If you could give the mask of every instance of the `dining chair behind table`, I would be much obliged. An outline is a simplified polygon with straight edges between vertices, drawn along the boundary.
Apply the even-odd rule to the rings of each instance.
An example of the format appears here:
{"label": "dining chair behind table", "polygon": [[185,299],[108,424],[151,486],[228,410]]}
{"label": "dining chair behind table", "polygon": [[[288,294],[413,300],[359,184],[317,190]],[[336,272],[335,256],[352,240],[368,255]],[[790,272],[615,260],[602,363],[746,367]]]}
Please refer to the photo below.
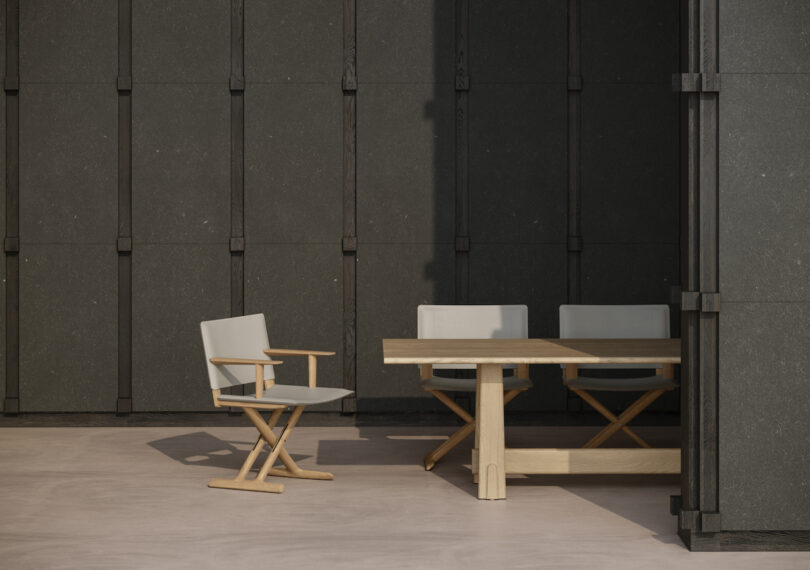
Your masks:
{"label": "dining chair behind table", "polygon": [[[524,305],[420,305],[417,311],[418,339],[478,339],[501,338],[528,338],[528,308]],[[464,425],[424,458],[425,470],[431,470],[440,459],[467,437],[474,432],[476,419],[449,396],[448,392],[476,392],[475,364],[421,364],[420,369],[423,389],[432,394],[464,421]],[[528,365],[507,365],[503,368],[511,373],[517,368],[517,375],[504,376],[504,405],[532,386]]]}
{"label": "dining chair behind table", "polygon": [[[279,493],[284,489],[284,485],[265,481],[267,475],[310,479],[332,480],[332,473],[302,470],[292,459],[284,446],[306,406],[334,401],[350,395],[352,391],[335,388],[317,387],[316,357],[334,355],[334,352],[306,350],[270,349],[264,314],[253,315],[201,322],[201,329],[209,380],[215,407],[240,407],[259,432],[259,437],[236,477],[232,479],[210,479],[209,487]],[[283,362],[269,358],[279,356],[307,357],[309,366],[308,386],[276,384],[274,366]],[[246,477],[266,444],[270,446],[270,453],[254,480]],[[223,394],[221,389],[248,384],[255,384],[255,393],[247,395]],[[286,408],[293,408],[288,422],[279,436],[274,435],[273,429]],[[264,410],[272,411],[266,422],[260,414]],[[285,468],[273,467],[277,460],[281,461]]]}
{"label": "dining chair behind table", "polygon": [[[671,366],[640,364],[585,364],[577,366],[563,366],[565,386],[584,400],[611,422],[582,447],[587,448],[599,447],[620,429],[640,446],[646,448],[652,447],[647,442],[626,425],[663,394],[678,387],[677,381],[671,375]],[[615,338],[634,339],[670,338],[669,306],[665,305],[561,305],[559,311],[561,338],[580,338],[603,339]],[[617,417],[590,393],[599,391],[644,391],[642,395]],[[617,370],[626,372],[632,369],[641,374],[615,377]],[[650,369],[654,369],[654,374],[642,374]]]}

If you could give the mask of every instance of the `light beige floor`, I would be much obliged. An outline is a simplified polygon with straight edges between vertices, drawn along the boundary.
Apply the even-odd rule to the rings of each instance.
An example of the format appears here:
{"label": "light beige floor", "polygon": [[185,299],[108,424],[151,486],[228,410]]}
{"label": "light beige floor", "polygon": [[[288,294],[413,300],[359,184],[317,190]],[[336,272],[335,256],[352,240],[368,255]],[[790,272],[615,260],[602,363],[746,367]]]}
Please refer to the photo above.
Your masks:
{"label": "light beige floor", "polygon": [[[252,427],[143,427],[89,428],[0,428],[0,569],[255,568],[259,567],[404,569],[431,568],[496,569],[506,568],[743,569],[810,568],[810,553],[689,553],[676,536],[675,519],[668,513],[669,495],[679,492],[677,476],[596,477],[522,477],[509,479],[507,501],[477,501],[468,466],[469,445],[454,452],[432,472],[422,470],[420,458],[449,428],[354,427],[298,427],[288,447],[302,466],[333,471],[336,481],[285,480],[286,491],[280,495],[208,489],[207,479],[232,475],[254,440]],[[587,439],[593,428],[519,428],[507,429],[509,445],[575,445]],[[652,440],[665,443],[678,435],[671,427],[638,429]]]}

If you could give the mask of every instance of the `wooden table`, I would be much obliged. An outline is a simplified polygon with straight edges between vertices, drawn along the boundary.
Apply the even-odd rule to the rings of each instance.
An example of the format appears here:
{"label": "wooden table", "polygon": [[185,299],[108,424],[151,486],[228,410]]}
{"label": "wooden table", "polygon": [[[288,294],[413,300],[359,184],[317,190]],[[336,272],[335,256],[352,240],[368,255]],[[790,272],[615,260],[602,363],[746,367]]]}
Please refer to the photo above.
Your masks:
{"label": "wooden table", "polygon": [[506,473],[541,474],[584,473],[680,473],[680,449],[505,449],[503,399],[503,364],[566,364],[566,374],[575,374],[578,364],[664,364],[663,374],[672,377],[674,364],[680,363],[680,341],[676,339],[467,339],[459,340],[431,339],[383,339],[384,364],[475,364],[477,368],[476,427],[476,447],[473,452],[473,471],[478,477],[478,499],[506,499]]}

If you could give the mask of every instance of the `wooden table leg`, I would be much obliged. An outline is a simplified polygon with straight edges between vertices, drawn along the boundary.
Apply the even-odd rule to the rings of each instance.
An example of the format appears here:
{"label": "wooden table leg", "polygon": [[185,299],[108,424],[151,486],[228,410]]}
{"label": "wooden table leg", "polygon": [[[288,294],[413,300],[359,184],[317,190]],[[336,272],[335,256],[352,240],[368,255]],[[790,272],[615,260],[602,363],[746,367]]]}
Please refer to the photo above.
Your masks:
{"label": "wooden table leg", "polygon": [[477,381],[478,407],[479,413],[476,424],[479,466],[478,471],[478,499],[506,499],[505,474],[505,453],[503,387],[503,373],[501,364],[480,364],[478,368]]}

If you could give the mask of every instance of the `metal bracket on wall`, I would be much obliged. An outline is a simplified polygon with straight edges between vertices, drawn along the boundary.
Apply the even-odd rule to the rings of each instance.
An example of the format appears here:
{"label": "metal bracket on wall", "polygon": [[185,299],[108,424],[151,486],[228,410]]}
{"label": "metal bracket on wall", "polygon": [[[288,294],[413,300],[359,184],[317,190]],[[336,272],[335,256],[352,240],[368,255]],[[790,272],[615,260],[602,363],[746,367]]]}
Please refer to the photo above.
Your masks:
{"label": "metal bracket on wall", "polygon": [[357,250],[357,238],[352,236],[344,236],[342,239],[342,249],[343,253],[355,253]]}
{"label": "metal bracket on wall", "polygon": [[19,237],[6,237],[4,241],[4,252],[8,254],[18,254],[20,249],[19,244]]}
{"label": "metal bracket on wall", "polygon": [[15,93],[19,91],[19,82],[20,84],[19,76],[6,76],[4,79],[4,90],[8,93]]}
{"label": "metal bracket on wall", "polygon": [[132,237],[119,237],[117,240],[117,249],[118,253],[132,253]]}
{"label": "metal bracket on wall", "polygon": [[357,91],[357,77],[354,75],[344,75],[342,78],[342,90],[345,92],[353,92]]}
{"label": "metal bracket on wall", "polygon": [[717,292],[698,292],[684,291],[681,295],[681,302],[682,310],[687,311],[698,311],[704,313],[719,313],[721,306],[720,294]]}
{"label": "metal bracket on wall", "polygon": [[455,252],[470,252],[470,240],[469,236],[457,236],[455,239]]}
{"label": "metal bracket on wall", "polygon": [[230,76],[229,85],[230,91],[235,92],[243,92],[245,89],[245,78],[242,76],[234,76]]}
{"label": "metal bracket on wall", "polygon": [[231,237],[229,241],[229,248],[231,253],[241,252],[245,252],[245,238],[237,236],[238,237]]}
{"label": "metal bracket on wall", "polygon": [[708,72],[710,73],[693,73],[673,74],[673,90],[678,92],[693,93],[720,93],[721,77],[719,73]]}
{"label": "metal bracket on wall", "polygon": [[568,76],[567,81],[567,87],[568,91],[582,91],[583,81],[582,76],[577,75],[575,76]]}
{"label": "metal bracket on wall", "polygon": [[120,75],[117,79],[117,90],[120,92],[132,92],[132,78],[128,76],[125,77]]}
{"label": "metal bracket on wall", "polygon": [[570,252],[578,252],[583,250],[583,240],[581,236],[569,236],[567,239],[567,250]]}

